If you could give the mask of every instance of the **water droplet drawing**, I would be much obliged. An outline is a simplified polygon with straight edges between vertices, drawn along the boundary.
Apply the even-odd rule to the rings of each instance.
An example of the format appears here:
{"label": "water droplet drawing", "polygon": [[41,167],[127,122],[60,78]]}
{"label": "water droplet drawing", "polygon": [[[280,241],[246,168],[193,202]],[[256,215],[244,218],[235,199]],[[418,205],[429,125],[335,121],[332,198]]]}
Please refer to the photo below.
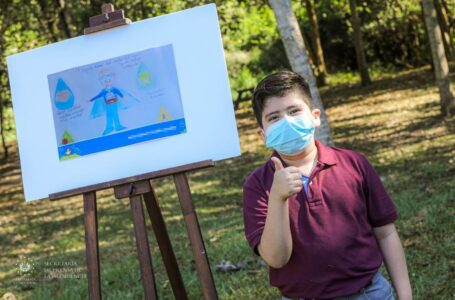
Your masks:
{"label": "water droplet drawing", "polygon": [[152,77],[152,75],[148,67],[143,63],[141,63],[138,67],[137,74],[136,78],[138,87],[142,89],[147,89],[153,87],[155,84],[156,78]]}
{"label": "water droplet drawing", "polygon": [[59,78],[57,82],[57,83],[54,94],[54,102],[57,109],[61,110],[65,110],[70,108],[73,107],[74,103],[74,95],[71,89],[70,88],[62,78]]}

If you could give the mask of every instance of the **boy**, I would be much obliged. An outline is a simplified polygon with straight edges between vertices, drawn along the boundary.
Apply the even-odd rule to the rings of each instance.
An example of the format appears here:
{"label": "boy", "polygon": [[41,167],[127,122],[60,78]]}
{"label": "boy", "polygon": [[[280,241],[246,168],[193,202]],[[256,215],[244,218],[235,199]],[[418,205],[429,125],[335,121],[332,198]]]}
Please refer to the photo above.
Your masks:
{"label": "boy", "polygon": [[95,115],[99,114],[99,108],[101,107],[102,112],[106,112],[106,125],[102,135],[106,135],[114,131],[120,131],[127,128],[120,123],[119,114],[119,99],[124,100],[124,96],[122,92],[117,88],[113,86],[115,77],[114,71],[109,68],[104,68],[99,73],[99,80],[103,88],[97,95],[93,97],[90,101],[96,101],[92,109],[91,116],[96,117]]}
{"label": "boy", "polygon": [[378,271],[384,260],[399,299],[413,299],[403,249],[393,223],[398,217],[396,209],[374,170],[365,157],[353,151],[325,146],[313,138],[314,131],[320,124],[320,111],[312,108],[309,88],[304,79],[297,74],[289,71],[283,71],[268,76],[259,83],[253,94],[253,109],[260,128],[257,130],[267,147],[275,149],[269,161],[249,175],[244,184],[244,217],[246,237],[251,247],[269,266],[270,283],[281,291],[284,299],[359,299],[382,300],[393,299],[391,287]]}

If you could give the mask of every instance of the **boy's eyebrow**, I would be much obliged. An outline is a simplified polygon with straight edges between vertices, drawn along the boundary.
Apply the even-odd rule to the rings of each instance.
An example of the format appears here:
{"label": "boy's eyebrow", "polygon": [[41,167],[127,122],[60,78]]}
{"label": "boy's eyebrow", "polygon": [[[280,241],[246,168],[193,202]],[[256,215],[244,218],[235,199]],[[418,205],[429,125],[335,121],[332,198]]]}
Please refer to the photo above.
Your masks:
{"label": "boy's eyebrow", "polygon": [[292,109],[295,108],[301,108],[301,105],[291,105],[287,107],[286,110]]}
{"label": "boy's eyebrow", "polygon": [[[275,114],[277,114],[281,111],[278,110],[277,111],[273,111],[267,114],[267,116],[266,114],[264,118],[266,119],[271,116]],[[301,106],[299,105],[291,105],[287,107],[285,107],[287,108],[283,110],[287,110],[295,108],[301,108]]]}

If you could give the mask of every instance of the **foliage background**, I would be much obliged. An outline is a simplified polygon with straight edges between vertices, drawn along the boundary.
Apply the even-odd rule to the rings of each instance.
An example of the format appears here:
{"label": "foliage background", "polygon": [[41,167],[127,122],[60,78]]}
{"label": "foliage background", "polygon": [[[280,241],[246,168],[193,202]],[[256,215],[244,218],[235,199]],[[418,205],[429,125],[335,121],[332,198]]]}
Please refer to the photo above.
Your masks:
{"label": "foliage background", "polygon": [[[238,90],[254,87],[257,81],[266,74],[278,69],[290,68],[276,27],[273,11],[264,0],[214,0],[217,6],[234,99]],[[5,107],[12,107],[7,80],[5,56],[80,35],[88,24],[89,17],[98,14],[103,1],[97,0],[14,0],[10,1],[2,0],[0,4],[0,27],[2,35],[0,42],[1,65],[0,80],[1,86],[0,95]],[[364,0],[357,1],[364,37],[364,46],[369,64],[376,70],[390,70],[417,67],[429,63],[431,58],[426,40],[419,1],[413,0]],[[329,73],[352,71],[356,69],[356,62],[354,48],[350,35],[352,30],[348,0],[318,0],[315,5],[320,29],[321,41]],[[124,9],[127,17],[135,21],[213,2],[197,0],[164,0],[146,1],[120,0],[114,2],[116,7]],[[293,7],[306,39],[310,41],[309,34],[311,30],[303,1],[293,1]],[[14,128],[10,111],[6,109],[5,126],[9,140],[14,140]],[[450,11],[455,11],[455,1],[451,0],[446,2]],[[310,43],[309,49],[313,48]]]}

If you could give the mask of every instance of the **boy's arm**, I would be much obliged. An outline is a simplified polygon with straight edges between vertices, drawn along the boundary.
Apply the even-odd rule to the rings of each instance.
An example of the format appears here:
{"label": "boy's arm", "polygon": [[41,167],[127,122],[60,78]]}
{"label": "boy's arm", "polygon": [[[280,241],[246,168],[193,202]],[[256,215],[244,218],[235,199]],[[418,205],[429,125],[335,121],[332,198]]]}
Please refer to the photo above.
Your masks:
{"label": "boy's arm", "polygon": [[383,255],[386,267],[391,278],[399,299],[402,300],[412,299],[412,293],[405,257],[403,248],[400,239],[393,223],[378,227],[373,228],[373,230]]}
{"label": "boy's arm", "polygon": [[114,92],[122,98],[124,98],[124,96],[122,92],[117,88],[113,88]]}
{"label": "boy's arm", "polygon": [[102,97],[104,95],[105,91],[103,89],[101,92],[89,100],[92,101],[93,101],[97,99],[98,98]]}
{"label": "boy's arm", "polygon": [[300,171],[294,167],[290,167],[284,168],[281,162],[278,158],[273,157],[272,159],[275,165],[275,174],[269,197],[267,215],[264,228],[258,248],[259,253],[268,265],[274,268],[281,268],[289,261],[292,251],[292,240],[290,228],[288,198],[302,189],[302,185]]}

